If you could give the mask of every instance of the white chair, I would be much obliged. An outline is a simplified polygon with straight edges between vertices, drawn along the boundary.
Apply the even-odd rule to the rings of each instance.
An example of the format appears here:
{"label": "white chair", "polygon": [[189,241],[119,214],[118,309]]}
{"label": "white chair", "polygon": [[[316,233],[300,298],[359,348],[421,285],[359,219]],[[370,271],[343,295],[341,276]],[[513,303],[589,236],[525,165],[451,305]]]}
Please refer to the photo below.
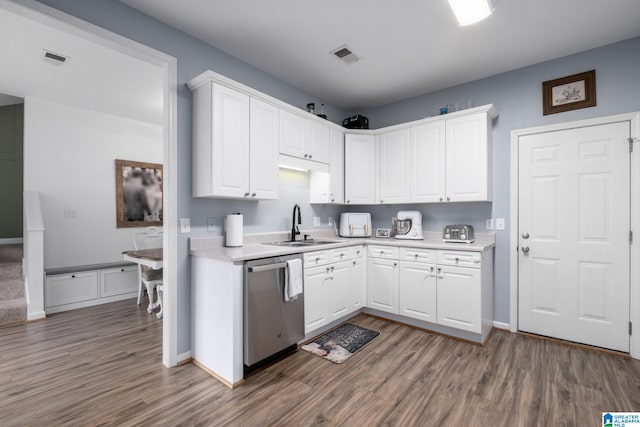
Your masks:
{"label": "white chair", "polygon": [[[137,304],[140,305],[142,299],[143,289],[143,285],[146,287],[149,300],[149,304],[147,309],[148,313],[152,313],[156,307],[160,307],[160,311],[157,315],[158,319],[162,318],[162,301],[161,294],[163,289],[162,282],[163,270],[159,269],[155,270],[149,267],[138,264],[139,282]],[[159,248],[163,247],[163,230],[157,227],[149,227],[144,230],[134,235],[134,246],[136,250]],[[154,289],[156,289],[158,296],[157,302],[153,303]]]}

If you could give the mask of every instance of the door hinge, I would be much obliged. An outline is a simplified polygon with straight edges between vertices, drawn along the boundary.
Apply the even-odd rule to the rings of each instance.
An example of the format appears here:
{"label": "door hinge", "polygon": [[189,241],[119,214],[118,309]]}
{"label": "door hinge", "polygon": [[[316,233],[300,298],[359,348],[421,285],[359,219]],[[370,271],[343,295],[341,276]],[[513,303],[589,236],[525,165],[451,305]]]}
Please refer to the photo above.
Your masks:
{"label": "door hinge", "polygon": [[633,242],[633,232],[631,229],[629,232],[629,244],[632,244]]}
{"label": "door hinge", "polygon": [[629,148],[629,152],[633,152],[633,150],[634,138],[628,138]]}
{"label": "door hinge", "polygon": [[629,322],[629,334],[631,337],[632,333],[632,322]]}

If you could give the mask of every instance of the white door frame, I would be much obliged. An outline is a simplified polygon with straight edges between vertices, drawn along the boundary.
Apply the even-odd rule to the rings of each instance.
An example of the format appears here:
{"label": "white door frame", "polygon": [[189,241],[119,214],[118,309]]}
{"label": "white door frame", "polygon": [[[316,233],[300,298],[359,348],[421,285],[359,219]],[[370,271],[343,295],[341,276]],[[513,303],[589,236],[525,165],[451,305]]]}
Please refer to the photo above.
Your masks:
{"label": "white door frame", "polygon": [[[640,142],[640,112],[636,112],[610,116],[516,130],[511,132],[511,205],[510,216],[511,220],[510,235],[510,331],[515,332],[519,331],[518,318],[518,255],[519,181],[519,138],[523,136],[542,133],[627,121],[631,121],[631,136],[635,142]],[[635,144],[634,153],[631,158],[631,187],[632,191],[631,204],[631,226],[635,236],[634,242],[631,246],[630,281],[630,320],[634,326],[634,332],[630,339],[630,355],[635,359],[640,359],[640,151],[640,144]]]}
{"label": "white door frame", "polygon": [[177,350],[177,258],[178,223],[177,215],[177,59],[164,53],[43,4],[32,0],[0,0],[0,8],[76,36],[80,37],[159,67],[164,74],[163,151],[164,176],[163,181],[164,244],[163,256],[164,302],[162,354],[163,365],[169,367],[175,366],[179,362]]}

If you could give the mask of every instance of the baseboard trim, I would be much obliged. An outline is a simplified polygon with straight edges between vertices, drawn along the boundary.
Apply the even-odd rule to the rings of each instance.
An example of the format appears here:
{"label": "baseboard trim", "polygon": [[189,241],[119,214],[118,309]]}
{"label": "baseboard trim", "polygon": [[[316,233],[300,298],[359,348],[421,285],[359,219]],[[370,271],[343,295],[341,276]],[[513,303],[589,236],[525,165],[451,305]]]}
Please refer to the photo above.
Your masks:
{"label": "baseboard trim", "polygon": [[40,311],[42,312],[28,313],[27,317],[27,321],[35,321],[39,320],[46,319],[46,314],[44,311]]}
{"label": "baseboard trim", "polygon": [[176,356],[176,365],[179,366],[188,363],[192,361],[192,356],[191,351],[187,351]]}
{"label": "baseboard trim", "polygon": [[493,321],[493,327],[497,329],[508,331],[510,331],[510,324],[508,323],[496,321]]}
{"label": "baseboard trim", "polygon": [[244,378],[235,383],[232,383],[226,380],[217,374],[194,359],[192,359],[192,363],[220,382],[227,387],[232,390],[240,385],[244,382]]}

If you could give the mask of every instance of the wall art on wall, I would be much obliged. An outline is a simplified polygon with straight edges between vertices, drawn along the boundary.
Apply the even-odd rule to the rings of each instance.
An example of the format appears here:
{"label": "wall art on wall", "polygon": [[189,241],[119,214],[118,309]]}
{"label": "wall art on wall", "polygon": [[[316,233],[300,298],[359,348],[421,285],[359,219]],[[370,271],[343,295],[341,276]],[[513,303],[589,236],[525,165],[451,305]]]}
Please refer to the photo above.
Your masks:
{"label": "wall art on wall", "polygon": [[116,204],[117,228],[132,227],[161,226],[163,217],[163,201],[162,182],[163,166],[159,164],[139,162],[126,160],[115,160],[116,190]]}
{"label": "wall art on wall", "polygon": [[596,104],[596,94],[595,69],[585,72],[548,81],[542,83],[543,99],[543,114],[545,115],[595,106]]}

